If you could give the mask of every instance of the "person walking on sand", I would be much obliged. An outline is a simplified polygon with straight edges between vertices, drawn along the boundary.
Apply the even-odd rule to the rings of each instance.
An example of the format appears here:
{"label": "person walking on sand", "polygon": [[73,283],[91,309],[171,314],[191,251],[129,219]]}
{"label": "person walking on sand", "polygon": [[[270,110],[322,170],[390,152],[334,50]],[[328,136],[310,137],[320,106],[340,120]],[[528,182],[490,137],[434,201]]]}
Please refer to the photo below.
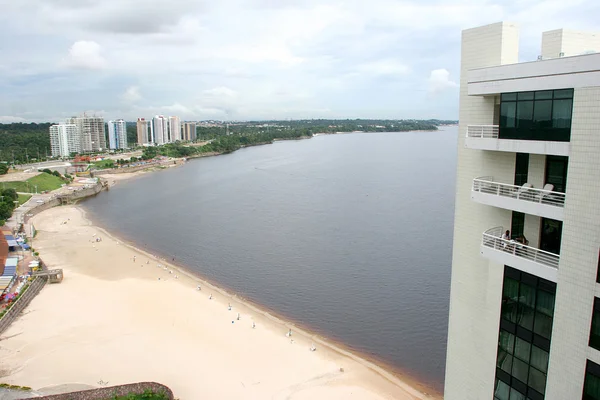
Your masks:
{"label": "person walking on sand", "polygon": [[137,261],[136,260],[136,256],[134,254],[133,258],[133,262]]}
{"label": "person walking on sand", "polygon": [[252,328],[254,329],[256,326],[255,322],[252,322]]}
{"label": "person walking on sand", "polygon": [[197,287],[198,292],[199,291],[201,290],[201,286],[199,284]]}
{"label": "person walking on sand", "polygon": [[241,314],[237,313],[237,318],[238,322],[240,319],[240,315]]}
{"label": "person walking on sand", "polygon": [[232,309],[231,305],[232,304],[228,303],[228,310],[231,311]]}
{"label": "person walking on sand", "polygon": [[212,300],[212,294],[210,294],[209,299],[210,300]]}

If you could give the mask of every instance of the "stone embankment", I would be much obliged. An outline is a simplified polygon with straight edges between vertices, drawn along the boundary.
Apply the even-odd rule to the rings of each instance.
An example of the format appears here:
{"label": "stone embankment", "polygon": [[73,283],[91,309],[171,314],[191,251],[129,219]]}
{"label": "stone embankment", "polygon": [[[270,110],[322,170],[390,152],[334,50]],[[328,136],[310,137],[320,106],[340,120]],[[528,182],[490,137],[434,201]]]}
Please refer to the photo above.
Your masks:
{"label": "stone embankment", "polygon": [[173,393],[167,386],[154,382],[141,382],[138,383],[87,390],[75,392],[54,395],[44,396],[38,399],[43,400],[99,400],[112,399],[118,396],[126,396],[130,394],[142,394],[148,391],[155,393],[163,393],[167,399],[171,400],[175,399]]}
{"label": "stone embankment", "polygon": [[183,159],[175,159],[171,160],[167,160],[156,162],[152,162],[137,166],[133,167],[126,167],[94,171],[95,174],[99,174],[103,175],[108,174],[113,174],[132,173],[148,169],[159,167],[164,167],[183,164],[186,161]]}

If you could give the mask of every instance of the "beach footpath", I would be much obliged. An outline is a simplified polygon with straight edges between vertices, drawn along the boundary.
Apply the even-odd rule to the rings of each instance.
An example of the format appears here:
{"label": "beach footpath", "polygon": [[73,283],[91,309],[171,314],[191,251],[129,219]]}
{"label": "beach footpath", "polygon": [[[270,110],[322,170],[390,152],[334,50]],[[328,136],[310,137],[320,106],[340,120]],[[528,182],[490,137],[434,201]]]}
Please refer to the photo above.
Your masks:
{"label": "beach footpath", "polygon": [[0,338],[0,382],[41,389],[70,384],[98,387],[150,381],[167,385],[179,399],[274,399],[317,400],[321,399],[414,400],[439,398],[425,394],[422,390],[357,357],[328,346],[317,338],[269,315],[253,306],[152,255],[129,246],[89,221],[81,207],[70,205],[48,209],[30,218],[37,230],[33,245],[50,269],[63,268],[65,278],[60,285],[47,285]]}

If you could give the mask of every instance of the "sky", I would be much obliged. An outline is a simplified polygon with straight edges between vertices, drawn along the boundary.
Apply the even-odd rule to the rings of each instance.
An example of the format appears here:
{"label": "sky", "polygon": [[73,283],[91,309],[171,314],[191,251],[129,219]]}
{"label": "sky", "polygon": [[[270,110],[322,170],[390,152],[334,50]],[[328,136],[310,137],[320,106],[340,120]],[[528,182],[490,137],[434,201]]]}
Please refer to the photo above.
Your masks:
{"label": "sky", "polygon": [[458,92],[461,30],[504,20],[520,25],[520,61],[534,61],[540,52],[541,32],[561,28],[600,32],[600,2],[592,0],[243,0],[0,0],[0,123],[58,121],[86,112],[112,119],[121,118],[129,120],[157,115],[178,115],[184,120],[249,120],[323,118],[456,119],[458,115]]}

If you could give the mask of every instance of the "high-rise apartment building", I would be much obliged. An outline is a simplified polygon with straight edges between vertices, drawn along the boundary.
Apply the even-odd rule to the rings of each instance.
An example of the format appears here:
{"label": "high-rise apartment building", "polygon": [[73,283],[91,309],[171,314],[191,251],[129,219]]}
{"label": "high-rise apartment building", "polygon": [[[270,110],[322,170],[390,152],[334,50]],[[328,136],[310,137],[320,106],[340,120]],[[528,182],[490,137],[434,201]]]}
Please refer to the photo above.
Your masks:
{"label": "high-rise apartment building", "polygon": [[138,118],[137,123],[137,139],[138,145],[146,145],[154,142],[153,136],[149,134],[149,125],[150,127],[149,121],[145,120],[145,118]]}
{"label": "high-rise apartment building", "polygon": [[454,236],[445,391],[444,400],[542,400],[600,399],[600,115],[600,53],[588,54],[600,50],[599,36],[564,30],[543,33],[541,54],[537,61],[518,63],[519,32],[517,26],[507,23],[498,23],[464,31],[462,35],[459,128]]}
{"label": "high-rise apartment building", "polygon": [[52,125],[49,129],[51,151],[52,157],[68,157],[73,153],[78,153],[81,151],[80,140],[80,135],[76,124],[58,124],[56,125]]}
{"label": "high-rise apartment building", "polygon": [[153,118],[152,123],[152,130],[154,138],[154,144],[161,145],[169,142],[168,123],[168,119],[162,115],[158,116],[158,115]]}
{"label": "high-rise apartment building", "polygon": [[181,125],[180,118],[176,116],[170,116],[169,119],[169,142],[181,141]]}
{"label": "high-rise apartment building", "polygon": [[109,145],[110,149],[124,149],[128,148],[127,137],[126,123],[123,119],[108,121]]}
{"label": "high-rise apartment building", "polygon": [[184,122],[183,125],[182,136],[182,140],[187,141],[192,141],[196,140],[197,137],[196,132],[196,123],[194,122]]}
{"label": "high-rise apartment building", "polygon": [[104,118],[93,116],[90,117],[85,114],[80,117],[75,117],[67,119],[67,124],[73,124],[77,125],[80,136],[81,150],[83,152],[94,152],[106,150],[106,144],[105,129]]}

